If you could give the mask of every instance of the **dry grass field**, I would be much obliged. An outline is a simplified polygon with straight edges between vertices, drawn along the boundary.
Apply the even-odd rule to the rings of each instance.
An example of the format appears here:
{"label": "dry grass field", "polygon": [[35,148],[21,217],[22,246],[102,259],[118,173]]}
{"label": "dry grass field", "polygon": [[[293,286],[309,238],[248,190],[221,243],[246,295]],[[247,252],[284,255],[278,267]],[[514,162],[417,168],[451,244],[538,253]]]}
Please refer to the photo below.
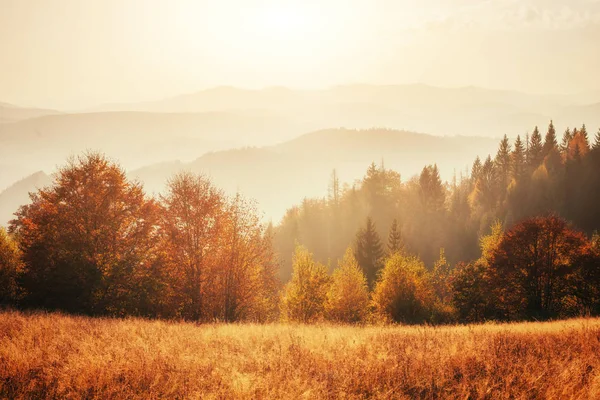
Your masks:
{"label": "dry grass field", "polygon": [[527,398],[600,398],[600,319],[581,319],[547,323],[494,324],[446,327],[374,327],[275,325],[205,325],[132,319],[95,319],[54,314],[28,314],[16,312],[0,313],[0,398],[7,398],[254,398],[386,398],[473,398]]}

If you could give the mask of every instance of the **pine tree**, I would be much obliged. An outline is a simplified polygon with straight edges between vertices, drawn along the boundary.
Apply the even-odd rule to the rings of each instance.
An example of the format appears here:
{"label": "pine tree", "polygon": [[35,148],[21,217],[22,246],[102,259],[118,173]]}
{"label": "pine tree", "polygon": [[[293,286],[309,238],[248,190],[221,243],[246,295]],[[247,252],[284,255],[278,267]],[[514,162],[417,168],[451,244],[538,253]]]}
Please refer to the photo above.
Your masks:
{"label": "pine tree", "polygon": [[340,187],[339,178],[336,169],[333,169],[331,176],[331,179],[329,187],[329,200],[336,208],[339,204],[340,198]]}
{"label": "pine tree", "polygon": [[479,156],[478,155],[473,163],[471,171],[471,178],[474,183],[478,180],[480,172],[481,172],[482,165],[481,160]]}
{"label": "pine tree", "polygon": [[563,155],[564,158],[566,158],[568,154],[570,142],[572,138],[571,132],[570,132],[569,128],[567,128],[564,133],[562,139],[561,145],[560,146],[560,150]]}
{"label": "pine tree", "polygon": [[589,149],[589,139],[587,130],[585,124],[583,124],[581,129],[579,132],[582,136],[584,140]]}
{"label": "pine tree", "polygon": [[495,160],[496,170],[500,192],[501,194],[505,191],[507,187],[510,174],[510,169],[511,151],[509,141],[506,135],[504,135],[499,147]]}
{"label": "pine tree", "polygon": [[531,136],[530,141],[529,148],[527,154],[527,161],[529,166],[534,170],[540,165],[543,160],[543,155],[542,153],[543,149],[542,138],[537,126],[536,126]]}
{"label": "pine tree", "polygon": [[424,167],[419,178],[420,193],[421,203],[427,211],[434,212],[442,211],[445,201],[445,192],[439,173],[438,167],[435,164]]}
{"label": "pine tree", "polygon": [[600,127],[599,129],[595,136],[595,141],[592,148],[595,150],[599,150],[600,148]]}
{"label": "pine tree", "polygon": [[377,274],[382,265],[382,259],[384,255],[379,234],[377,233],[375,225],[370,217],[368,217],[366,223],[366,227],[358,232],[356,240],[355,255],[368,281],[370,288],[376,280]]}
{"label": "pine tree", "polygon": [[550,121],[550,122],[547,133],[546,134],[544,143],[543,148],[543,155],[546,156],[554,149],[558,147],[556,136],[556,132],[552,121]]}
{"label": "pine tree", "polygon": [[514,144],[514,149],[511,155],[511,167],[512,177],[515,181],[519,181],[523,178],[525,170],[525,151],[523,143],[519,135],[517,137]]}
{"label": "pine tree", "polygon": [[388,250],[388,254],[391,255],[401,250],[402,248],[402,241],[401,232],[399,228],[398,229],[398,224],[397,219],[394,219],[391,226],[388,237],[388,245],[387,243]]}

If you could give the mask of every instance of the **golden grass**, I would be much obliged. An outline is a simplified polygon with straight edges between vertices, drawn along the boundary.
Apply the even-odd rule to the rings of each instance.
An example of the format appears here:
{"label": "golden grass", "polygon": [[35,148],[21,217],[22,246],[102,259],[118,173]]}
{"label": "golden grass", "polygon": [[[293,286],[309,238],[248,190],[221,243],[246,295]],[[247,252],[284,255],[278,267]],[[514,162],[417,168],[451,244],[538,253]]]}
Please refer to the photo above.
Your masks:
{"label": "golden grass", "polygon": [[206,325],[133,319],[96,319],[55,314],[27,314],[16,312],[0,312],[0,398],[259,398],[490,398],[600,398],[600,319],[583,319],[546,323],[492,324],[449,327],[373,327],[276,325]]}

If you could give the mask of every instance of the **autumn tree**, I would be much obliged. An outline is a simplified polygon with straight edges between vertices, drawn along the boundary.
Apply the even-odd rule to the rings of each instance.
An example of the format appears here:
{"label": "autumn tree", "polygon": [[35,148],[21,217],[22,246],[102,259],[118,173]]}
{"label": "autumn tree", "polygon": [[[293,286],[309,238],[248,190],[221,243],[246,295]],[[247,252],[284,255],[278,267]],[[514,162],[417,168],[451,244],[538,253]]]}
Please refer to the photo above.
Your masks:
{"label": "autumn tree", "polygon": [[276,263],[270,235],[265,235],[265,228],[260,222],[255,204],[244,199],[240,194],[236,194],[227,204],[224,217],[220,249],[215,250],[222,254],[214,271],[217,276],[210,280],[214,283],[211,288],[206,289],[211,292],[216,292],[214,296],[222,301],[222,307],[217,303],[212,315],[222,316],[224,320],[229,322],[247,319],[264,320],[274,314],[275,294],[277,290]]}
{"label": "autumn tree", "polygon": [[335,321],[347,323],[357,323],[364,322],[367,316],[368,311],[369,295],[368,287],[366,278],[357,262],[352,249],[348,248],[345,253],[343,258],[338,262],[338,266],[334,271],[332,277],[331,284],[327,293],[326,308],[326,312],[328,319]]}
{"label": "autumn tree", "polygon": [[507,317],[512,318],[548,318],[562,315],[565,301],[571,293],[569,278],[577,269],[580,255],[586,252],[587,240],[582,233],[572,230],[565,221],[557,217],[536,217],[525,220],[505,232],[497,247],[492,251],[489,261],[491,278],[500,303]]}
{"label": "autumn tree", "polygon": [[424,265],[417,257],[396,253],[387,259],[384,267],[375,286],[372,298],[375,311],[379,316],[389,321],[407,323],[421,323],[427,321],[431,314],[435,300],[434,292]]}
{"label": "autumn tree", "polygon": [[327,268],[323,265],[314,261],[313,255],[304,247],[297,245],[295,251],[293,258],[293,272],[291,280],[284,288],[281,306],[283,319],[290,321],[296,321],[306,323],[313,322],[323,318],[325,311],[325,305],[330,283],[330,278],[327,272]]}
{"label": "autumn tree", "polygon": [[151,261],[148,257],[155,241],[156,204],[146,198],[141,185],[127,181],[124,170],[99,153],[90,153],[71,160],[55,174],[53,185],[31,194],[31,204],[21,207],[16,214],[17,218],[11,222],[10,231],[18,237],[24,265],[23,284],[26,305],[89,314],[116,314],[137,313],[138,306],[136,294],[142,285]]}
{"label": "autumn tree", "polygon": [[183,172],[168,180],[166,195],[160,197],[163,208],[160,224],[167,258],[167,267],[173,271],[173,285],[178,296],[177,300],[182,317],[194,320],[218,317],[215,302],[217,302],[216,295],[212,289],[217,285],[216,276],[217,267],[220,261],[225,226],[225,210],[226,200],[222,191],[218,189],[204,176]]}
{"label": "autumn tree", "polygon": [[20,257],[20,252],[17,243],[11,235],[2,227],[0,227],[0,306],[15,305],[19,296],[19,291],[18,280],[22,271],[22,263]]}
{"label": "autumn tree", "polygon": [[371,218],[368,216],[365,228],[361,228],[357,234],[355,246],[355,256],[366,277],[370,287],[372,286],[376,279],[378,271],[381,267],[384,254],[379,235]]}
{"label": "autumn tree", "polygon": [[491,300],[489,283],[486,275],[488,267],[479,261],[467,263],[461,262],[456,267],[450,283],[452,291],[452,302],[458,315],[459,320],[465,322],[474,322],[483,321],[487,318],[493,318],[494,314]]}

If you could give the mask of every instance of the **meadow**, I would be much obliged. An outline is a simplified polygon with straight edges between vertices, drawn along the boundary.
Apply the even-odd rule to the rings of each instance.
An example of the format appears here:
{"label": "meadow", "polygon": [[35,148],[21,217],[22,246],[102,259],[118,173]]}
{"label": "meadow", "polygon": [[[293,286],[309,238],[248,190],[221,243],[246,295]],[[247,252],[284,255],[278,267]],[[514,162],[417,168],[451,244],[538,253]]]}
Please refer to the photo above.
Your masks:
{"label": "meadow", "polygon": [[54,313],[28,313],[7,311],[0,314],[0,398],[201,398],[205,399],[252,398],[355,398],[498,399],[570,398],[577,399],[600,398],[600,319],[574,319],[565,321],[453,326],[361,326],[260,324],[202,324],[136,319],[113,319],[78,317]]}

